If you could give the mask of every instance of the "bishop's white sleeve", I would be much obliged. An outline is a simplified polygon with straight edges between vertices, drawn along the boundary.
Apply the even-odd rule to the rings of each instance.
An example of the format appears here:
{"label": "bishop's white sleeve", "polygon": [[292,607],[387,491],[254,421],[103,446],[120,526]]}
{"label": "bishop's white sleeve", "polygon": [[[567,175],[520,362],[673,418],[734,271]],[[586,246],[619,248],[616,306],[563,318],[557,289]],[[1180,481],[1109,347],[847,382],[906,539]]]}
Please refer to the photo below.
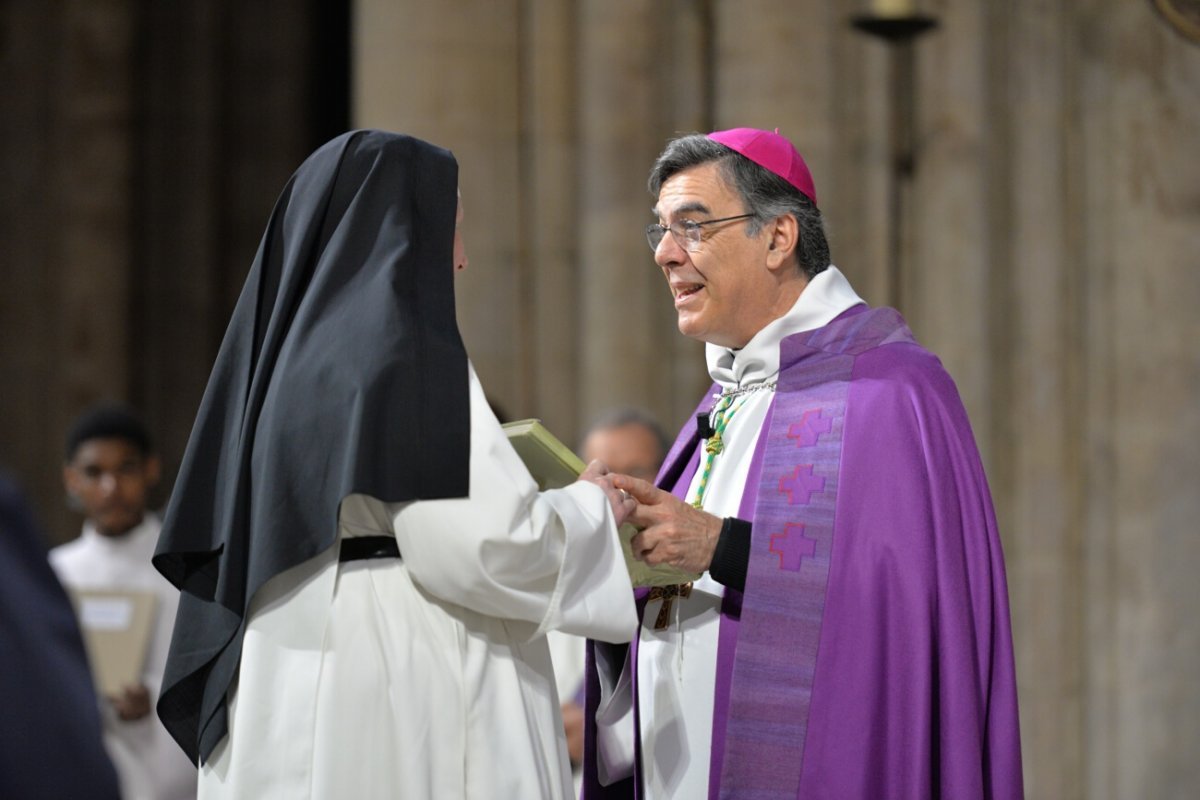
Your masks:
{"label": "bishop's white sleeve", "polygon": [[414,581],[432,595],[490,616],[536,623],[538,636],[552,629],[609,642],[627,642],[638,628],[631,587],[610,507],[602,489],[585,482],[541,493],[502,431],[472,367],[470,371],[471,436],[469,497],[415,502],[396,506],[393,524],[400,551]]}

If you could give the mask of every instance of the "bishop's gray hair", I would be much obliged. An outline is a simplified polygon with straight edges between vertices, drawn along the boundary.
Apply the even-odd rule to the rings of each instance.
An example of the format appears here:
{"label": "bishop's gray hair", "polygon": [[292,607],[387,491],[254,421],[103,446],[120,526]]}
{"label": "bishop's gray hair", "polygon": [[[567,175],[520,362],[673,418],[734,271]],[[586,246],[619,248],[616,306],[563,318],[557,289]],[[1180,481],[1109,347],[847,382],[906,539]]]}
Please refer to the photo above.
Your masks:
{"label": "bishop's gray hair", "polygon": [[743,201],[745,211],[755,216],[746,226],[747,236],[756,236],[765,224],[784,214],[790,214],[797,220],[799,232],[795,253],[800,270],[810,279],[830,265],[831,259],[821,214],[814,203],[786,180],[726,146],[698,132],[671,140],[653,165],[648,182],[649,191],[657,198],[663,184],[676,173],[705,163],[716,162],[726,180],[736,188]]}

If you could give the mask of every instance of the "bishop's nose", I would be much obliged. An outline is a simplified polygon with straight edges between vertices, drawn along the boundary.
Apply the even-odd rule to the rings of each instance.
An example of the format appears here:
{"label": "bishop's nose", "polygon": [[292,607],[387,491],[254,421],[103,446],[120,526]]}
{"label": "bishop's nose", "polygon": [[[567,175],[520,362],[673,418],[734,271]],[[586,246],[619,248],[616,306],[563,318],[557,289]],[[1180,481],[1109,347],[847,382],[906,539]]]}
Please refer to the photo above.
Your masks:
{"label": "bishop's nose", "polygon": [[654,252],[654,260],[660,267],[667,268],[681,264],[687,259],[687,251],[681,246],[672,233],[668,231],[659,242]]}

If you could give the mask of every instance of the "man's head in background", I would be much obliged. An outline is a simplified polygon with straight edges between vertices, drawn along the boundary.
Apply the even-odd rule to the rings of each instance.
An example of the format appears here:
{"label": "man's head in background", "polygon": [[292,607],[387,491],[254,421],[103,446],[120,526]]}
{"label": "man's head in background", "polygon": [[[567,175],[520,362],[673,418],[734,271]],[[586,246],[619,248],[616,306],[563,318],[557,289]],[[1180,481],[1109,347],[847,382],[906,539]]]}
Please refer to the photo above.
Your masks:
{"label": "man's head in background", "polygon": [[146,507],[148,494],[159,481],[161,468],[150,438],[140,419],[127,409],[119,406],[107,405],[91,408],[76,419],[67,436],[63,475],[65,487],[73,506],[86,515],[101,535],[120,536],[141,523]]}
{"label": "man's head in background", "polygon": [[655,478],[669,447],[669,440],[657,421],[647,412],[631,406],[612,410],[599,416],[586,430],[580,448],[584,461],[600,460],[612,471],[651,481]]}

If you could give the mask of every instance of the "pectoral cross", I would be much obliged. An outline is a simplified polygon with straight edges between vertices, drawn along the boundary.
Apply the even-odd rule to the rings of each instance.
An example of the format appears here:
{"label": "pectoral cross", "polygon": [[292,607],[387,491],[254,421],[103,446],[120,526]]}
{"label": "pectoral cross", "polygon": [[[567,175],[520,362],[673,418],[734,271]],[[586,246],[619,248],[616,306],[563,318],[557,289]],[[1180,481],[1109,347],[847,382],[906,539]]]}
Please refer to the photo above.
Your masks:
{"label": "pectoral cross", "polygon": [[662,604],[654,625],[654,630],[665,630],[669,625],[670,613],[673,606],[673,602],[676,597],[685,598],[690,596],[692,589],[691,582],[684,584],[653,587],[648,596],[648,601],[661,600]]}

